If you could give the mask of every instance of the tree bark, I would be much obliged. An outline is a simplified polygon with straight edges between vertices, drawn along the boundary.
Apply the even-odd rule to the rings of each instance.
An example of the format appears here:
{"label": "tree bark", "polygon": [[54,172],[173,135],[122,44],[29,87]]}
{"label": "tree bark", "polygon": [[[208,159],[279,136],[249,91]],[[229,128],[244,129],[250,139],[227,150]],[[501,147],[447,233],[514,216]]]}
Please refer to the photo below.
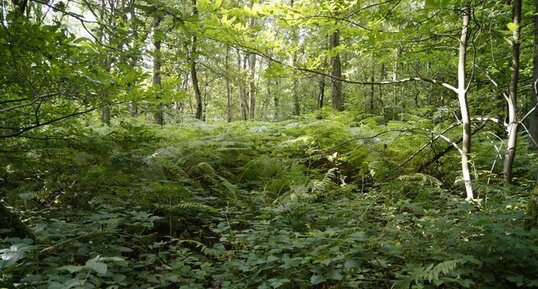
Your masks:
{"label": "tree bark", "polygon": [[[203,121],[203,104],[202,95],[199,87],[199,83],[196,66],[197,56],[197,38],[195,33],[192,37],[192,46],[190,55],[191,59],[191,78],[194,92],[196,101],[195,118]],[[192,6],[193,4],[192,12],[193,16],[198,17],[197,0],[192,0]]]}
{"label": "tree bark", "polygon": [[[342,78],[340,53],[338,53],[332,57],[331,60],[332,69],[331,74],[333,77],[331,84],[331,93],[332,107],[339,111],[344,111],[344,103],[342,95],[342,82],[338,79]],[[331,34],[330,39],[330,49],[336,49],[340,44],[340,33],[338,29]]]}
{"label": "tree bark", "polygon": [[239,74],[238,81],[239,85],[240,111],[241,119],[243,120],[247,120],[248,118],[248,105],[246,93],[245,83],[242,72],[246,69],[247,56],[245,56],[242,61],[242,58],[239,50],[237,50],[238,68]]}
{"label": "tree bark", "polygon": [[[185,100],[180,100],[175,103],[175,108],[178,115],[178,122],[181,123],[184,121],[185,108],[186,104],[185,105]],[[178,91],[187,92],[188,88],[189,79],[190,71],[188,72],[184,72],[183,74],[182,81],[177,83],[177,89]]]}
{"label": "tree bark", "polygon": [[[273,93],[274,112],[274,120],[278,121],[280,117],[279,110],[280,110],[279,105],[279,100],[278,93]],[[279,84],[279,80],[276,80],[275,83],[275,91]]]}
{"label": "tree bark", "polygon": [[256,55],[254,54],[250,54],[248,59],[249,61],[249,89],[248,93],[249,105],[249,118],[254,120],[255,116],[256,96],[255,74],[256,60]]}
{"label": "tree bark", "polygon": [[[533,93],[529,94],[531,95],[530,105],[531,109],[536,107],[538,103],[538,0],[535,0],[535,13],[533,17],[534,19],[534,43],[533,66],[533,78],[532,76],[533,84]],[[538,109],[535,109],[529,117],[529,130],[530,144],[530,148],[534,150],[538,150]]]}
{"label": "tree bark", "polygon": [[[255,118],[256,95],[255,75],[256,67],[256,54],[252,53],[251,53],[248,58],[249,70],[249,88],[248,92],[249,106],[249,116],[250,120]],[[249,25],[251,29],[255,26],[255,19],[251,17]],[[252,3],[251,1],[251,5],[252,7]]]}
{"label": "tree bark", "polygon": [[519,122],[517,114],[517,99],[519,75],[520,57],[520,35],[521,13],[521,0],[513,0],[512,4],[513,6],[513,23],[518,27],[512,32],[511,51],[512,49],[511,64],[512,71],[509,90],[507,102],[508,102],[508,117],[507,134],[508,132],[507,148],[505,154],[503,171],[504,179],[504,183],[508,184],[512,183],[513,175],[513,166],[516,154],[517,138]]}
{"label": "tree bark", "polygon": [[111,115],[110,106],[108,105],[106,105],[102,107],[101,112],[101,121],[105,124],[110,125],[111,121]]}
{"label": "tree bark", "polygon": [[468,107],[467,99],[466,76],[465,72],[466,60],[466,52],[468,39],[471,10],[470,6],[466,6],[463,13],[462,20],[462,27],[459,47],[458,68],[458,83],[457,92],[461,115],[461,120],[463,128],[462,135],[461,164],[462,168],[462,173],[466,194],[466,200],[472,200],[476,198],[474,194],[471,179],[470,161],[471,145],[471,122]]}
{"label": "tree bark", "polygon": [[159,27],[162,20],[161,17],[157,15],[153,17],[153,44],[154,48],[153,65],[153,72],[152,83],[153,87],[156,92],[156,98],[158,103],[154,113],[154,122],[157,124],[162,125],[164,124],[163,111],[163,104],[161,100],[162,89],[161,80],[161,65],[162,61],[161,48],[162,41],[161,36],[159,31]]}
{"label": "tree bark", "polygon": [[324,105],[325,93],[325,85],[326,85],[325,81],[325,77],[323,76],[322,76],[319,82],[319,87],[320,91],[318,99],[318,108],[322,109]]}
{"label": "tree bark", "polygon": [[374,112],[375,94],[375,64],[373,60],[372,63],[372,69],[371,74],[372,72],[371,79],[371,83],[372,81],[370,94],[369,109],[369,113],[373,114]]}
{"label": "tree bark", "polygon": [[[132,48],[133,50],[137,50],[138,48],[137,42],[139,38],[137,21],[135,21],[136,16],[136,12],[134,2],[136,0],[131,0],[130,4],[130,9],[129,9],[131,25],[130,28],[132,32],[133,37],[132,42],[133,43]],[[128,105],[129,113],[131,117],[138,117],[139,113],[138,105],[136,101],[131,100]],[[138,52],[131,56],[130,64],[130,68],[134,70],[138,62],[140,56]],[[134,86],[134,83],[130,83],[128,86],[128,91],[131,92]]]}
{"label": "tree bark", "polygon": [[[296,76],[292,76],[292,88],[293,104],[293,108],[292,115],[297,116],[299,116],[301,113],[301,109],[299,96],[298,91],[298,80]],[[295,61],[296,55],[293,56],[295,64]]]}
{"label": "tree bark", "polygon": [[[232,122],[233,118],[232,96],[231,93],[231,83],[229,75],[225,78],[226,87],[227,107],[226,105],[227,118],[227,122]],[[229,63],[230,53],[230,47],[228,46],[226,50],[225,65],[226,72],[230,71]]]}

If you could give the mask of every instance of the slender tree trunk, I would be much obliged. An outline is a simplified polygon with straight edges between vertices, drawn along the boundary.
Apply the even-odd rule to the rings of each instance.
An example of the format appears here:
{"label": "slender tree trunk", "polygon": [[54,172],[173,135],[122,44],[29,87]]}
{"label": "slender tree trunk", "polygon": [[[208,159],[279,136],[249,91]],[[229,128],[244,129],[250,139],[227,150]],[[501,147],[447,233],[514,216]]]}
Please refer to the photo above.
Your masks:
{"label": "slender tree trunk", "polygon": [[[379,105],[381,109],[381,114],[383,118],[383,124],[385,124],[387,123],[387,119],[384,102],[384,97],[383,99],[384,93],[383,86],[381,85],[380,84],[378,88],[379,94]],[[381,75],[380,79],[385,79],[386,70],[385,65],[383,62],[381,65]]]}
{"label": "slender tree trunk", "polygon": [[[130,116],[134,118],[134,117],[138,117],[139,113],[138,106],[137,102],[132,100],[129,102],[128,108]],[[133,56],[133,58],[130,63],[130,67],[134,70],[136,66],[137,61],[136,56]],[[131,93],[135,85],[134,81],[133,83],[129,83],[128,88],[128,93]]]}
{"label": "slender tree trunk", "polygon": [[[293,108],[292,115],[297,116],[299,116],[301,113],[301,109],[299,96],[298,89],[298,80],[296,76],[292,76],[292,88],[293,104]],[[294,60],[296,57],[296,55],[294,55]],[[295,64],[295,59],[294,62]]]}
{"label": "slender tree trunk", "polygon": [[[340,53],[338,53],[332,57],[331,60],[332,69],[331,74],[333,77],[331,85],[332,85],[331,93],[332,107],[339,111],[344,111],[344,103],[342,95],[342,82],[338,79],[342,78]],[[336,49],[340,44],[340,33],[338,29],[331,34],[330,39],[330,49]]]}
{"label": "slender tree trunk", "polygon": [[[256,96],[255,74],[256,68],[256,54],[252,53],[248,56],[249,74],[248,96],[249,106],[249,118],[254,120],[255,116]],[[251,17],[249,25],[251,29],[255,26],[255,19]],[[251,1],[251,8],[254,2]]]}
{"label": "slender tree trunk", "polygon": [[[131,29],[133,37],[132,42],[133,49],[138,49],[137,41],[139,37],[137,21],[135,21],[136,16],[136,12],[134,2],[136,0],[131,0],[130,4],[129,14],[130,12]],[[139,114],[138,105],[136,101],[131,100],[128,107],[130,116],[133,117],[138,117]],[[139,57],[138,51],[136,54],[131,56],[130,67],[131,69],[135,70]],[[131,92],[134,86],[134,83],[128,85],[128,91]]]}
{"label": "slender tree trunk", "polygon": [[[195,119],[203,120],[203,104],[202,95],[200,90],[199,83],[196,66],[197,58],[197,38],[195,33],[192,37],[191,60],[191,78],[194,92],[196,101]],[[193,9],[192,12],[193,16],[197,17],[198,13],[197,6],[197,0],[192,0]]]}
{"label": "slender tree trunk", "polygon": [[516,153],[517,139],[519,121],[517,114],[517,99],[519,75],[520,49],[520,34],[521,12],[521,0],[513,0],[513,23],[517,25],[517,27],[513,32],[511,44],[512,48],[511,65],[512,70],[508,98],[508,121],[507,130],[508,134],[507,147],[505,155],[503,172],[504,176],[504,182],[509,185],[512,181],[513,175],[513,166]]}
{"label": "slender tree trunk", "polygon": [[160,23],[162,20],[160,16],[153,16],[153,44],[154,48],[153,65],[153,73],[152,84],[156,92],[156,96],[158,103],[154,113],[154,122],[157,124],[162,125],[164,124],[163,111],[163,104],[161,100],[162,89],[161,82],[161,61],[162,63],[161,46],[162,41],[159,29]]}
{"label": "slender tree trunk", "polygon": [[250,54],[248,59],[249,61],[249,89],[248,93],[249,105],[249,118],[254,120],[255,116],[256,94],[255,76],[256,60],[256,55],[254,54]]}
{"label": "slender tree trunk", "polygon": [[[184,100],[180,100],[175,103],[175,108],[178,115],[178,122],[180,123],[184,121],[185,102]],[[191,74],[188,72],[183,74],[183,78],[181,82],[177,84],[177,90],[180,91],[186,92],[188,89],[189,75]]]}
{"label": "slender tree trunk", "polygon": [[[107,125],[111,125],[111,113],[109,104],[105,104],[101,109],[101,113],[100,118],[103,123]],[[112,61],[111,57],[107,56],[105,56],[104,66],[107,73],[110,73],[112,69]],[[100,28],[101,32],[100,41],[105,42],[106,42],[104,29]]]}
{"label": "slender tree trunk", "polygon": [[209,103],[208,86],[209,86],[208,76],[206,73],[205,78],[204,87],[204,91],[202,95],[203,104],[202,117],[202,121],[206,121],[207,112],[207,108]]}
{"label": "slender tree trunk", "polygon": [[106,124],[109,125],[110,125],[111,121],[111,115],[110,106],[108,105],[106,105],[102,107],[101,112],[101,121]]}
{"label": "slender tree trunk", "polygon": [[374,113],[374,109],[375,93],[375,66],[374,59],[372,59],[372,63],[371,80],[372,84],[371,85],[370,97],[369,108],[369,113]]}
{"label": "slender tree trunk", "polygon": [[[533,78],[532,76],[533,84],[533,93],[531,93],[531,102],[530,100],[531,109],[536,107],[538,103],[538,0],[535,0],[535,13],[533,17],[534,19],[534,43],[533,66]],[[529,127],[530,147],[535,150],[538,150],[538,109],[535,109],[529,117]]]}
{"label": "slender tree trunk", "polygon": [[324,105],[325,93],[325,87],[326,85],[324,76],[320,77],[319,86],[320,91],[318,99],[318,108],[322,109]]}
{"label": "slender tree trunk", "polygon": [[[279,100],[278,93],[273,93],[274,112],[274,120],[279,120],[280,116],[279,111],[280,110],[279,105]],[[275,88],[278,87],[279,83],[279,82],[277,79],[275,82]]]}
{"label": "slender tree trunk", "polygon": [[[227,114],[227,122],[232,122],[233,118],[232,102],[231,83],[229,76],[226,76],[225,80],[226,86],[226,90],[227,104],[226,108]],[[226,72],[230,72],[229,62],[230,54],[230,47],[228,46],[226,51],[225,66]]]}
{"label": "slender tree trunk", "polygon": [[[298,88],[298,80],[296,76],[294,76],[296,75],[292,76],[292,90],[293,108],[292,115],[297,116],[301,115],[301,109]],[[299,46],[298,39],[298,34],[296,30],[297,29],[292,29],[291,34],[291,42],[295,45]],[[294,50],[292,57],[292,61],[294,67],[297,63],[297,51]],[[294,0],[290,0],[290,5],[293,9],[294,5]]]}
{"label": "slender tree trunk", "polygon": [[203,119],[203,104],[202,95],[199,86],[199,81],[197,72],[196,67],[196,61],[193,59],[191,62],[191,79],[193,87],[196,102],[195,107],[195,118],[201,120]]}
{"label": "slender tree trunk", "polygon": [[[264,111],[263,115],[265,116],[266,114],[265,112],[269,109],[271,102],[272,91],[271,88],[271,80],[269,77],[267,80],[267,85],[266,89],[267,95],[266,99],[264,103]],[[270,118],[270,116],[269,115],[266,119],[264,116],[264,120],[269,120]]]}
{"label": "slender tree trunk", "polygon": [[471,122],[468,109],[466,79],[465,69],[466,63],[466,52],[468,39],[471,10],[470,6],[467,6],[462,17],[462,28],[459,47],[458,70],[458,99],[460,107],[461,116],[461,120],[463,128],[462,137],[461,162],[462,170],[462,174],[466,192],[466,199],[471,200],[476,198],[473,191],[471,179],[470,159],[471,147]]}
{"label": "slender tree trunk", "polygon": [[245,82],[243,76],[242,71],[244,71],[246,67],[247,56],[245,56],[242,61],[242,58],[239,50],[237,50],[238,67],[239,75],[238,79],[239,85],[240,111],[242,121],[243,120],[247,120],[248,118],[248,106],[246,93]]}
{"label": "slender tree trunk", "polygon": [[139,115],[138,105],[133,101],[130,101],[129,106],[129,115],[134,118],[134,117],[138,117]]}

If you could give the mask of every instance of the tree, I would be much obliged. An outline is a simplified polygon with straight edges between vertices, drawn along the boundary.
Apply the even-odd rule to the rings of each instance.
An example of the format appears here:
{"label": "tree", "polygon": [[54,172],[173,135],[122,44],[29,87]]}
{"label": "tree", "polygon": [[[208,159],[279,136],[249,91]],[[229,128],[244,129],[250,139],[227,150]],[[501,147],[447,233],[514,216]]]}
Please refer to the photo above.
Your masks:
{"label": "tree", "polygon": [[535,8],[535,12],[533,17],[534,27],[533,60],[532,88],[532,91],[530,99],[530,108],[535,110],[531,112],[529,119],[529,125],[530,147],[536,151],[538,148],[538,0],[534,1]]}
{"label": "tree", "polygon": [[508,184],[512,182],[513,174],[513,165],[516,154],[519,121],[518,119],[517,98],[519,77],[520,55],[520,45],[521,7],[521,0],[513,0],[513,22],[511,46],[511,75],[508,96],[506,99],[508,106],[508,118],[507,131],[508,135],[507,146],[505,155],[503,172],[504,176],[504,182]]}
{"label": "tree", "polygon": [[[256,54],[252,53],[247,56],[249,69],[248,83],[249,115],[250,120],[255,118],[256,95],[256,84],[255,80],[256,74]],[[251,18],[249,25],[252,29],[255,25],[255,18]],[[251,1],[251,6],[253,3]]]}
{"label": "tree", "polygon": [[[332,107],[339,111],[344,111],[344,103],[342,93],[342,72],[340,54],[339,52],[336,52],[334,56],[332,56],[331,61],[331,68],[332,66],[331,74],[332,78],[331,83],[331,95]],[[336,29],[330,36],[330,49],[335,49],[339,47],[340,43],[340,31]]]}
{"label": "tree", "polygon": [[160,15],[154,15],[153,18],[153,41],[152,43],[154,48],[153,53],[153,71],[152,82],[153,88],[156,93],[156,99],[158,102],[154,114],[154,122],[157,124],[162,125],[164,124],[163,107],[163,103],[160,99],[162,94],[162,73],[161,69],[162,65],[162,53],[161,49],[162,39],[162,35],[160,30],[160,26],[162,19]]}
{"label": "tree", "polygon": [[466,63],[467,45],[469,33],[469,26],[471,14],[471,8],[469,4],[463,9],[461,36],[459,46],[458,69],[458,85],[457,89],[458,101],[460,106],[461,120],[463,129],[462,136],[461,160],[462,172],[466,193],[466,199],[470,200],[475,199],[471,181],[470,159],[471,147],[471,120],[468,107],[467,98],[467,91],[468,87],[466,81],[466,75],[465,71],[466,67]]}
{"label": "tree", "polygon": [[[191,78],[194,91],[196,103],[195,118],[201,120],[203,119],[203,106],[202,95],[200,90],[197,70],[196,66],[197,58],[198,58],[197,51],[197,43],[198,39],[197,39],[196,31],[192,34],[191,43],[190,62],[191,68],[190,66],[191,74]],[[196,0],[192,0],[192,13],[193,17],[197,18],[199,13],[198,14],[197,2]]]}

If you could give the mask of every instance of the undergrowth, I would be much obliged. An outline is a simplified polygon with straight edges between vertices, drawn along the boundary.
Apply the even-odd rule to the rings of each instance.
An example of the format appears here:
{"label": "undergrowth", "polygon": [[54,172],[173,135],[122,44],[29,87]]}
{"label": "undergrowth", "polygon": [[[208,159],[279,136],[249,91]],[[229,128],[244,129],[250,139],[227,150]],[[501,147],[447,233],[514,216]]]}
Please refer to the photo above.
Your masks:
{"label": "undergrowth", "polygon": [[[480,203],[468,203],[462,200],[455,157],[450,154],[419,172],[420,167],[447,145],[435,142],[417,157],[409,158],[433,137],[431,132],[438,129],[426,120],[410,116],[406,122],[391,122],[382,127],[373,119],[342,115],[311,116],[280,123],[245,122],[228,124],[189,123],[181,126],[150,127],[125,124],[111,128],[89,129],[74,125],[44,130],[32,138],[17,140],[1,157],[5,165],[0,172],[2,198],[32,226],[36,240],[4,237],[0,242],[0,287],[15,288],[457,288],[538,288],[538,229],[524,230],[526,193],[518,190],[486,185],[493,174],[479,174],[491,165],[487,162],[475,164],[477,188],[484,197]],[[519,178],[524,181],[532,169],[521,167]]]}

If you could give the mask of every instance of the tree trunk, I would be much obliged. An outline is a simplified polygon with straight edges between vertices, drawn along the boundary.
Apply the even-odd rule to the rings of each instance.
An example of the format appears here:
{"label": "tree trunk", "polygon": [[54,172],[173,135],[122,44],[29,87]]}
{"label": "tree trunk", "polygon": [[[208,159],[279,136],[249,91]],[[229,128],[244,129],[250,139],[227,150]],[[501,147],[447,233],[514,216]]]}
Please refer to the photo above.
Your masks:
{"label": "tree trunk", "polygon": [[372,69],[371,74],[372,72],[371,79],[371,83],[372,81],[370,95],[369,109],[369,113],[373,114],[374,112],[375,93],[375,65],[373,61],[372,62]]}
{"label": "tree trunk", "polygon": [[[387,119],[386,113],[383,96],[384,96],[383,86],[381,85],[380,84],[378,88],[379,100],[379,105],[381,109],[380,112],[383,118],[383,124],[385,124],[386,125],[388,120]],[[383,62],[381,65],[381,74],[380,79],[385,79],[386,70],[385,65]]]}
{"label": "tree trunk", "polygon": [[206,120],[207,112],[207,108],[209,103],[208,88],[209,84],[208,80],[208,76],[207,74],[205,75],[204,90],[202,95],[203,107],[202,114],[202,118],[201,120],[205,122]]}
{"label": "tree trunk", "polygon": [[[175,103],[175,108],[178,115],[178,122],[180,123],[184,121],[185,107],[185,102],[184,100],[180,100]],[[185,72],[187,73],[183,73],[183,77],[181,82],[177,84],[177,90],[180,91],[186,92],[188,89],[189,78],[190,72]]]}
{"label": "tree trunk", "polygon": [[250,54],[248,59],[249,67],[249,89],[248,93],[249,105],[249,118],[254,120],[255,116],[256,93],[255,78],[256,56],[255,54]]}
{"label": "tree trunk", "polygon": [[[296,76],[292,76],[292,92],[293,106],[292,115],[297,116],[301,115],[301,109],[299,96],[298,89],[298,80]],[[298,35],[296,29],[292,29],[291,34],[291,41],[294,45],[298,45]],[[294,67],[297,65],[297,51],[294,49],[292,57],[292,63]],[[290,6],[293,10],[294,4],[294,0],[290,0]]]}
{"label": "tree trunk", "polygon": [[297,76],[292,76],[293,80],[292,79],[292,84],[293,104],[293,108],[292,115],[297,116],[299,116],[301,113],[301,109],[299,96],[298,89],[298,81],[296,77]]}
{"label": "tree trunk", "polygon": [[529,117],[529,129],[530,145],[531,149],[538,150],[538,107],[537,109],[538,101],[538,0],[535,0],[535,13],[533,17],[534,19],[534,44],[533,67],[533,78],[532,76],[533,84],[533,93],[531,93],[531,99],[530,103],[531,109],[536,108]]}
{"label": "tree trunk", "polygon": [[247,120],[248,118],[248,106],[246,93],[245,82],[243,78],[243,74],[241,72],[245,70],[246,66],[247,56],[245,56],[242,61],[242,58],[239,50],[237,50],[238,67],[239,75],[238,79],[239,85],[240,111],[242,121],[243,120]]}
{"label": "tree trunk", "polygon": [[129,106],[129,112],[130,116],[134,118],[134,117],[138,117],[139,113],[138,106],[134,101],[130,101]]}
{"label": "tree trunk", "polygon": [[[226,105],[227,118],[227,122],[232,122],[233,118],[232,102],[231,87],[231,83],[229,75],[225,78],[226,87],[227,107]],[[230,71],[229,63],[230,53],[230,47],[228,46],[226,51],[225,64],[225,68],[227,73],[231,72]]]}
{"label": "tree trunk", "polygon": [[508,117],[507,134],[508,132],[507,148],[505,154],[503,172],[505,184],[509,184],[512,182],[513,174],[513,165],[516,153],[517,139],[518,127],[519,123],[517,113],[517,99],[519,75],[520,43],[521,4],[521,0],[513,0],[513,22],[517,27],[513,32],[511,44],[512,48],[511,65],[512,70],[509,90],[507,102],[508,102]]}
{"label": "tree trunk", "polygon": [[101,121],[105,124],[110,125],[111,121],[111,117],[110,106],[108,105],[106,105],[102,107],[101,112]]}
{"label": "tree trunk", "polygon": [[325,77],[323,76],[322,76],[319,82],[319,87],[320,91],[318,99],[318,108],[322,109],[324,105],[325,91],[325,85],[326,85],[325,81]]}
{"label": "tree trunk", "polygon": [[[199,82],[196,68],[197,54],[197,38],[195,34],[192,37],[192,45],[190,57],[191,57],[191,78],[194,92],[196,101],[195,119],[203,120],[203,104],[202,95],[199,86]],[[198,13],[197,6],[197,0],[192,0],[193,9],[192,12],[193,16],[197,17]]]}
{"label": "tree trunk", "polygon": [[[138,50],[138,44],[136,44],[139,38],[137,21],[135,21],[136,16],[136,12],[134,2],[136,0],[131,0],[130,4],[130,9],[129,9],[131,25],[130,27],[134,39],[132,39],[132,49]],[[136,101],[130,100],[128,107],[129,113],[131,117],[138,117],[139,113],[138,105]],[[130,68],[134,70],[135,69],[139,59],[139,52],[131,56],[130,64]],[[129,93],[131,93],[135,84],[134,82],[128,85],[128,89]]]}
{"label": "tree trunk", "polygon": [[[278,121],[280,117],[279,110],[280,110],[279,105],[279,100],[278,93],[274,92],[273,94],[274,112],[274,120]],[[275,82],[275,90],[279,91],[277,89],[277,87],[279,86],[279,82],[278,78]]]}
{"label": "tree trunk", "polygon": [[161,82],[161,61],[162,63],[161,46],[162,40],[160,35],[159,28],[161,20],[162,20],[160,16],[153,16],[153,44],[154,48],[153,65],[153,74],[152,83],[153,87],[156,92],[156,98],[158,102],[157,106],[154,113],[154,122],[157,124],[162,125],[164,124],[163,111],[163,104],[161,100],[162,89]]}
{"label": "tree trunk", "polygon": [[471,145],[471,124],[467,101],[466,74],[465,74],[467,42],[468,40],[471,9],[468,5],[462,15],[462,27],[459,47],[458,70],[458,86],[457,91],[460,108],[462,127],[463,125],[462,141],[461,158],[462,174],[466,192],[466,200],[472,200],[476,198],[473,191],[471,179],[470,161]]}
{"label": "tree trunk", "polygon": [[[342,78],[340,53],[338,53],[331,58],[332,72],[331,70],[332,81],[331,86],[332,84],[331,97],[332,103],[332,107],[339,111],[344,111],[344,104],[342,94],[342,83],[340,79]],[[336,49],[340,44],[340,33],[338,29],[331,34],[330,39],[330,49]]]}
{"label": "tree trunk", "polygon": [[301,113],[301,109],[299,96],[298,91],[298,81],[296,77],[297,76],[292,76],[292,86],[293,104],[293,108],[292,115],[297,116],[299,116]]}
{"label": "tree trunk", "polygon": [[[249,82],[248,98],[249,102],[249,118],[254,120],[255,116],[256,92],[255,80],[256,60],[256,54],[252,53],[251,53],[248,58],[249,70],[249,78],[248,76]],[[255,25],[255,19],[251,17],[249,26],[252,30]],[[251,8],[253,4],[253,2],[252,1],[251,4]]]}

